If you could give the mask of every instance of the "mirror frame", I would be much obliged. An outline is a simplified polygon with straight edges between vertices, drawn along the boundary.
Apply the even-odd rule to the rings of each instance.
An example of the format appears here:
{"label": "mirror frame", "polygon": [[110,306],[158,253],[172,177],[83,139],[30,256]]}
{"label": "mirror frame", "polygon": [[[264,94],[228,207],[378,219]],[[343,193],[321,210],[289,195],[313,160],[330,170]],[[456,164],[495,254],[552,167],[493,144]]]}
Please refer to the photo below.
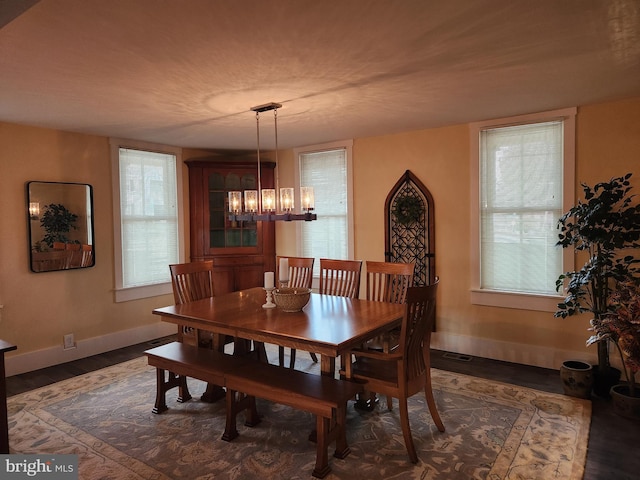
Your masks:
{"label": "mirror frame", "polygon": [[95,266],[95,257],[93,203],[93,188],[90,184],[80,183],[36,181],[27,181],[26,186],[26,207],[28,230],[29,265],[32,272],[37,273],[53,271],[89,268]]}

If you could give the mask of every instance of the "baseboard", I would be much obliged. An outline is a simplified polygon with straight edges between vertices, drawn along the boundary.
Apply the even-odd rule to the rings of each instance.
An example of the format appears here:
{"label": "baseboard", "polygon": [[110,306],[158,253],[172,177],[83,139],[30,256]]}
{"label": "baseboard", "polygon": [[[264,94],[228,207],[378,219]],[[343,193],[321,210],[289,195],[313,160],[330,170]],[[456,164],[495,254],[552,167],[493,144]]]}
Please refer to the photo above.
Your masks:
{"label": "baseboard", "polygon": [[[458,335],[441,332],[433,332],[431,342],[431,348],[439,350],[504,361],[558,370],[564,360],[580,360],[593,364],[597,363],[596,349],[592,347],[593,352],[562,350],[548,347],[500,341],[490,339]],[[612,358],[612,364],[616,360]]]}
{"label": "baseboard", "polygon": [[[61,347],[52,347],[40,350],[10,356],[5,359],[6,377],[32,371],[64,363],[151,340],[176,333],[176,325],[164,322],[159,322],[153,324],[112,333],[102,336],[77,341],[75,348],[66,350]],[[18,344],[18,353],[20,347]]]}
{"label": "baseboard", "polygon": [[[597,355],[594,347],[592,352],[561,350],[548,347],[500,341],[489,339],[437,332],[433,333],[430,346],[434,349],[480,357],[558,370],[564,360],[580,360],[593,364],[597,364]],[[53,347],[37,351],[9,356],[5,360],[6,375],[10,376],[64,363],[166,336],[176,332],[175,325],[163,322],[79,341],[74,349],[65,350],[60,347]],[[617,359],[612,354],[611,362],[615,367]]]}

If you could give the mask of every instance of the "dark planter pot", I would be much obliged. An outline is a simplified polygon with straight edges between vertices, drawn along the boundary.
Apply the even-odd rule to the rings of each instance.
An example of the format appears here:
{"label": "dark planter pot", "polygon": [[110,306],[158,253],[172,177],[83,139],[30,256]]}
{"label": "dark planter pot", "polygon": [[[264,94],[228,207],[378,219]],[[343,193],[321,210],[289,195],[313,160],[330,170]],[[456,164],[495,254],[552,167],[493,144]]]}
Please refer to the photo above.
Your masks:
{"label": "dark planter pot", "polygon": [[572,360],[563,362],[560,368],[560,376],[562,381],[564,393],[569,396],[586,399],[590,398],[593,385],[593,367],[589,364],[581,361]]}
{"label": "dark planter pot", "polygon": [[610,391],[614,412],[619,415],[629,419],[640,420],[640,384],[635,384],[635,397],[630,396],[629,389],[629,385],[624,383],[613,386]]}
{"label": "dark planter pot", "polygon": [[593,393],[600,398],[609,398],[610,394],[611,388],[620,382],[621,372],[619,369],[610,366],[608,370],[604,375],[599,369],[597,364],[593,368],[594,385],[593,383]]}

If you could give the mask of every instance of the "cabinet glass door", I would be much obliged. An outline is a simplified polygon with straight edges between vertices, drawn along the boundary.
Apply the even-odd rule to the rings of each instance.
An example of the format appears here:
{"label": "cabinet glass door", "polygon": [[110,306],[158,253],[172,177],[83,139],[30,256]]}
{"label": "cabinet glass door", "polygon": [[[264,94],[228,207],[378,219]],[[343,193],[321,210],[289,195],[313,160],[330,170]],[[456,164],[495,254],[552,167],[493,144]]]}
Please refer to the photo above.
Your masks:
{"label": "cabinet glass door", "polygon": [[253,221],[229,221],[228,216],[228,192],[235,190],[257,190],[257,184],[256,173],[228,172],[212,172],[208,177],[209,221],[209,248],[257,247],[258,243],[257,223]]}

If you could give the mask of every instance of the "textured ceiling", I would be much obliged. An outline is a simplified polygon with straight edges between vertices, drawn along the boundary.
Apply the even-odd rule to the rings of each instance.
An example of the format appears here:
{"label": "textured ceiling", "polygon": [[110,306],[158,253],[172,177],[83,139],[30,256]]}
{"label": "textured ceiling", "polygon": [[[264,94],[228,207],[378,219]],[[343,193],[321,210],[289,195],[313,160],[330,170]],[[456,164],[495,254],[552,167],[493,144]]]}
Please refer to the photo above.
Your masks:
{"label": "textured ceiling", "polygon": [[[46,0],[34,1],[2,0],[0,16],[0,121],[190,147],[249,150],[255,148],[255,118],[249,107],[274,101],[284,104],[278,112],[279,147],[291,147],[441,126],[640,96],[640,0],[323,0]],[[269,113],[260,115],[264,148],[273,147],[273,116]]]}

